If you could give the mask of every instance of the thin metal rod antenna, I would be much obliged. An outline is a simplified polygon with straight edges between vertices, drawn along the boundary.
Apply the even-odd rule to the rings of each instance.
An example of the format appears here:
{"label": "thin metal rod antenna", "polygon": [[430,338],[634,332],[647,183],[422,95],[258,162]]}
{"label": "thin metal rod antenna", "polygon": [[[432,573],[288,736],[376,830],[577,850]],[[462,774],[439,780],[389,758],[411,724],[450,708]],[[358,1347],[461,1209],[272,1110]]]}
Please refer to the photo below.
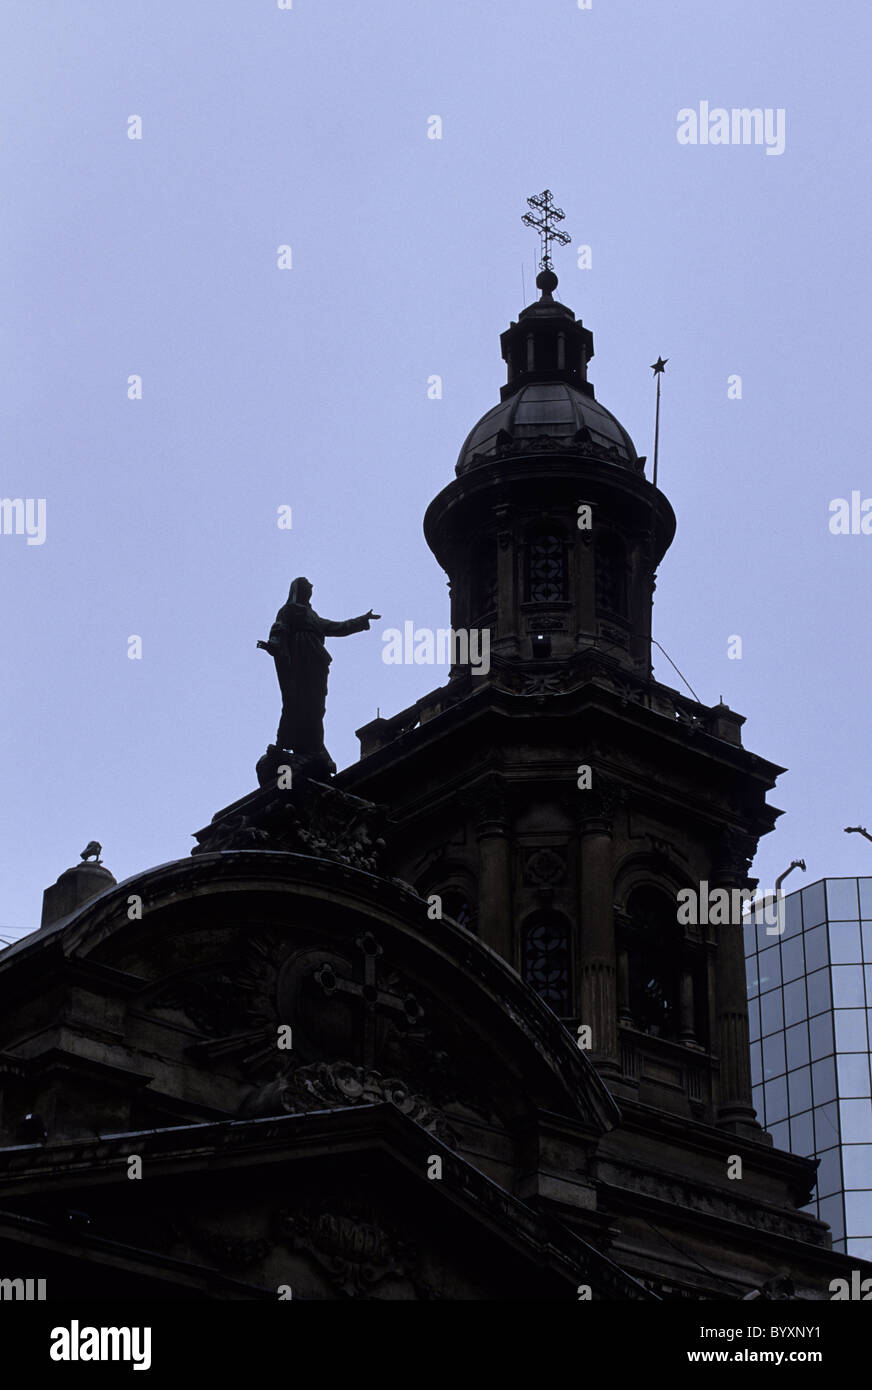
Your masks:
{"label": "thin metal rod antenna", "polygon": [[[656,489],[656,463],[661,443],[661,379],[670,357],[659,357],[650,364],[656,379],[656,408],[654,416],[654,485]],[[651,645],[659,646],[659,642],[655,642],[649,626],[648,631],[648,681],[654,676],[654,654],[651,650]],[[654,516],[656,501],[656,491],[651,499],[651,553],[654,553]],[[677,671],[696,701],[700,704],[700,697],[695,692],[689,681],[685,681],[676,665]],[[675,666],[672,657],[668,656],[661,646],[661,650],[671,666]],[[652,570],[651,581],[655,582],[656,574]],[[651,602],[654,603],[654,588],[651,592]],[[653,615],[650,621],[654,621]]]}
{"label": "thin metal rod antenna", "polygon": [[525,277],[523,261],[522,262],[521,268],[522,274],[522,303],[526,305],[526,300]]}
{"label": "thin metal rod antenna", "polygon": [[655,421],[654,455],[653,466],[653,486],[657,486],[659,443],[660,408],[661,388],[661,374],[657,373],[656,398]]}
{"label": "thin metal rod antenna", "polygon": [[655,364],[651,364],[657,382],[656,395],[654,452],[653,475],[653,484],[656,489],[657,483],[659,448],[660,403],[661,393],[661,376],[665,370],[665,366],[669,359],[663,359],[661,355]]}

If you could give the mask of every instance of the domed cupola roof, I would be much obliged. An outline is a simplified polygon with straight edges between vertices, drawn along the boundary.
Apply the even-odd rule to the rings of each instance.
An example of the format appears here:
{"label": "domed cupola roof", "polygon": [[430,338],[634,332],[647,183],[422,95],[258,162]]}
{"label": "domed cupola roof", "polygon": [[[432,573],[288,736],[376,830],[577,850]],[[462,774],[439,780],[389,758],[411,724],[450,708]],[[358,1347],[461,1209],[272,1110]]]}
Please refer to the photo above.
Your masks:
{"label": "domed cupola roof", "polygon": [[547,440],[593,445],[607,458],[636,470],[637,454],[631,438],[613,415],[589,395],[564,381],[538,381],[529,383],[486,413],[471,431],[460,452],[456,470],[458,474],[474,466],[475,456],[487,456],[510,444],[522,447],[521,441],[535,441],[534,449],[547,447]]}
{"label": "domed cupola roof", "polygon": [[545,269],[536,277],[541,298],[523,310],[501,337],[501,352],[507,367],[507,382],[501,389],[501,402],[482,417],[465,440],[455,469],[458,475],[496,455],[557,450],[577,451],[641,473],[643,466],[630,437],[613,415],[595,400],[592,386],[587,379],[587,364],[593,356],[593,337],[569,308],[552,298],[558,282],[553,270]]}

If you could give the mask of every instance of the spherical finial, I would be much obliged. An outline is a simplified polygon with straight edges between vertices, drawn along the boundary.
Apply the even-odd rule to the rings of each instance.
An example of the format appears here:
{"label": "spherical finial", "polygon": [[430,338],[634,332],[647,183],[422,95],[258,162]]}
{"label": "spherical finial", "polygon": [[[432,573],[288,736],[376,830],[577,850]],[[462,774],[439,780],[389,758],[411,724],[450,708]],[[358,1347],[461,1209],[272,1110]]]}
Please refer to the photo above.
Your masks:
{"label": "spherical finial", "polygon": [[558,284],[558,278],[554,271],[549,269],[544,269],[539,272],[536,279],[536,285],[542,292],[543,299],[547,295],[552,295]]}

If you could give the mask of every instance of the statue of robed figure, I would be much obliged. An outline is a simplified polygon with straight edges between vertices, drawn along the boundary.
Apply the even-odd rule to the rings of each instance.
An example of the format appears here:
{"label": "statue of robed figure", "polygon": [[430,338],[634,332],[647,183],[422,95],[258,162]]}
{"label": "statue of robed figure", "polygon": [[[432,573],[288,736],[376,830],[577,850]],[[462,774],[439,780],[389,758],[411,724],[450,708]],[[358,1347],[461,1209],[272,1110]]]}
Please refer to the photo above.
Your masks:
{"label": "statue of robed figure", "polygon": [[283,753],[293,753],[312,773],[334,775],[337,767],[325,748],[323,724],[326,702],[329,667],[332,659],[325,647],[324,637],[344,636],[369,629],[370,622],[381,617],[372,612],[344,621],[332,621],[319,616],[311,607],[312,585],[308,579],[299,576],[291,585],[288,600],[279,611],[266,642],[256,644],[273,655],[283,703],[276,743],[258,765],[258,775],[262,782],[271,777],[275,763],[281,763]]}

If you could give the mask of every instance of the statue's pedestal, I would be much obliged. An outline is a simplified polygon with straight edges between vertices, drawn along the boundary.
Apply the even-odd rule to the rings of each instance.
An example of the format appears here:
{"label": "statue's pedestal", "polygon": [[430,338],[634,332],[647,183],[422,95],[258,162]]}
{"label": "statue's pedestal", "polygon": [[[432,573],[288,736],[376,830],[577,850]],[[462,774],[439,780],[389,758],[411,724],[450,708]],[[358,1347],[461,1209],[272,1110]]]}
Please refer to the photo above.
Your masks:
{"label": "statue's pedestal", "polygon": [[327,859],[373,873],[383,872],[385,814],[378,806],[313,778],[301,760],[283,755],[281,765],[290,766],[291,787],[277,785],[288,780],[287,772],[216,813],[209,825],[194,834],[197,844],[191,855],[252,849],[302,854]]}
{"label": "statue's pedestal", "polygon": [[325,749],[317,753],[298,755],[271,744],[256,765],[256,773],[259,785],[263,788],[268,787],[286,788],[290,781],[299,786],[311,779],[322,781],[336,774],[336,766]]}

